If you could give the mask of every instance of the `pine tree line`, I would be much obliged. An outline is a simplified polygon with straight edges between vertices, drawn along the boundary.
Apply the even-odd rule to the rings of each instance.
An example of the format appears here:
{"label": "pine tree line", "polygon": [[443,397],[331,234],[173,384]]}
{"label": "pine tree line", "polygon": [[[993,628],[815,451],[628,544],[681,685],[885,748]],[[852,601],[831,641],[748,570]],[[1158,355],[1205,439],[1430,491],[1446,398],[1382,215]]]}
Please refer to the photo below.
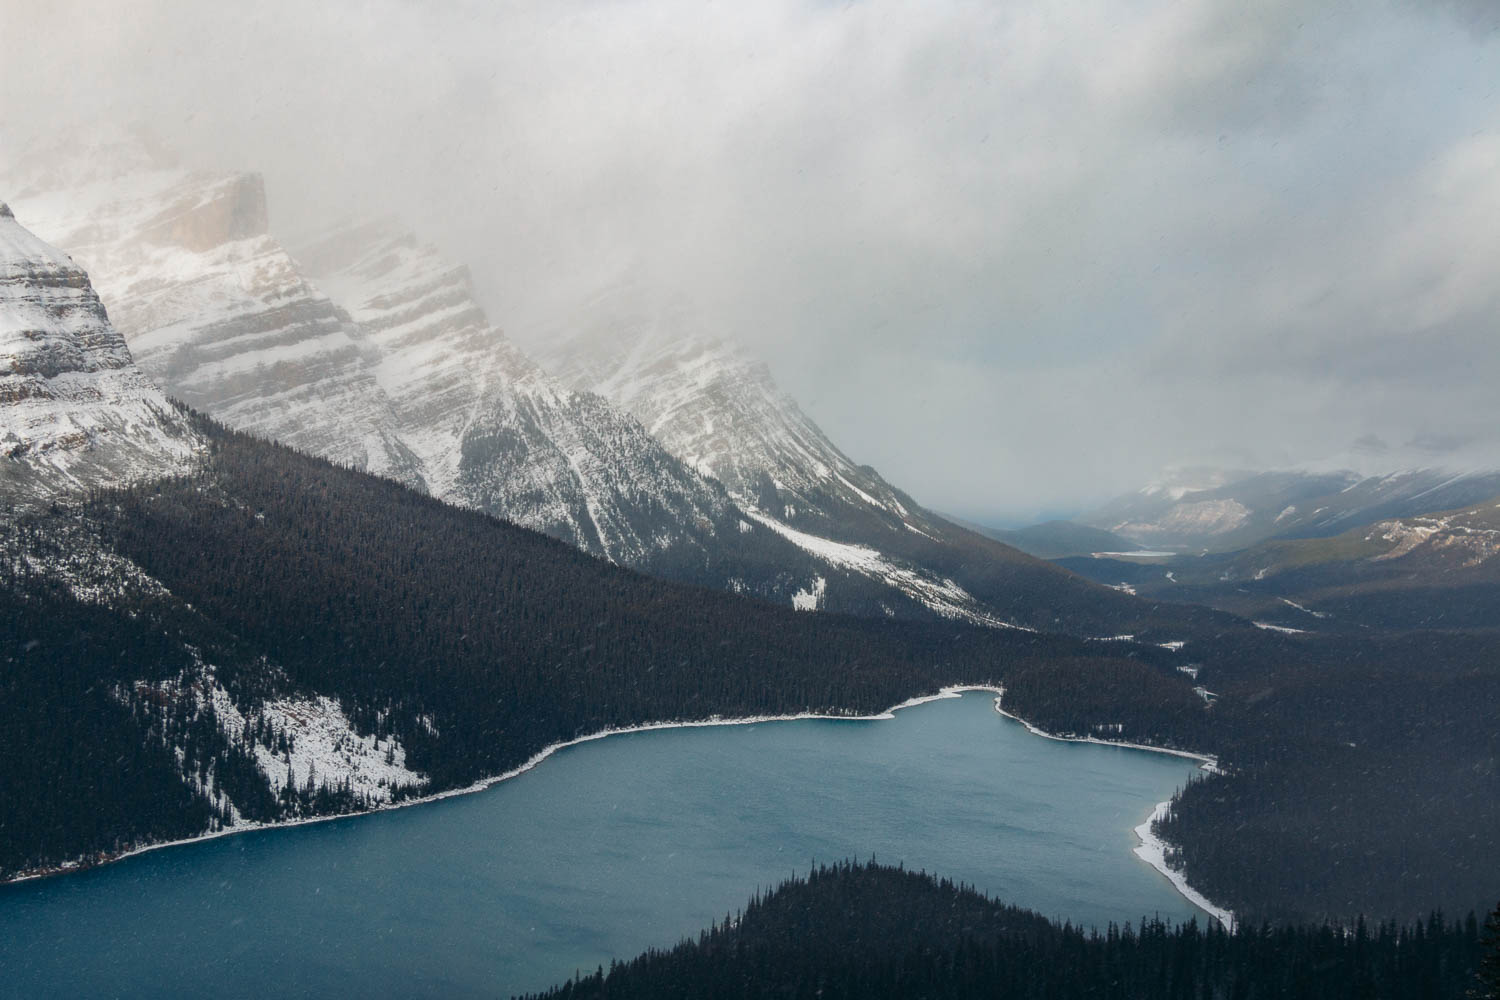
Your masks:
{"label": "pine tree line", "polygon": [[[884,865],[844,863],[817,869],[752,899],[743,911],[669,950],[654,950],[575,980],[530,1000],[631,1000],[635,998],[823,998],[1005,998],[1011,1000],[1096,997],[1111,1000],[1398,1000],[1461,998],[1471,989],[1492,989],[1500,979],[1476,980],[1483,948],[1475,915],[1453,922],[1436,913],[1411,924],[1251,926],[1234,933],[1145,917],[1138,925],[1087,930],[1005,905],[949,881]],[[1492,950],[1483,967],[1490,976],[1500,953]]]}

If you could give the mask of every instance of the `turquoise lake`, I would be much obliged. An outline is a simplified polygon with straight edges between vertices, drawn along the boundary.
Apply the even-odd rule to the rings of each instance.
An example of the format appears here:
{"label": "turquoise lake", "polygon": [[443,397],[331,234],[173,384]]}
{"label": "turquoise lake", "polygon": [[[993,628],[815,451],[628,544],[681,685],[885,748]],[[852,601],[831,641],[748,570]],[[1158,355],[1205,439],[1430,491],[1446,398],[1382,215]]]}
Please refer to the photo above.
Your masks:
{"label": "turquoise lake", "polygon": [[941,874],[1050,916],[1098,926],[1159,914],[1170,919],[1207,918],[1134,854],[1134,827],[1190,777],[1194,762],[1161,754],[1039,738],[995,711],[993,695],[977,692],[900,710],[890,721],[805,720],[621,734],[561,750],[533,770],[481,792],[388,812],[290,828],[258,831],[150,852],[92,871],[0,887],[0,994],[27,997],[504,996],[543,988],[653,946],[667,946],[738,909],[752,893],[819,862],[868,857]]}

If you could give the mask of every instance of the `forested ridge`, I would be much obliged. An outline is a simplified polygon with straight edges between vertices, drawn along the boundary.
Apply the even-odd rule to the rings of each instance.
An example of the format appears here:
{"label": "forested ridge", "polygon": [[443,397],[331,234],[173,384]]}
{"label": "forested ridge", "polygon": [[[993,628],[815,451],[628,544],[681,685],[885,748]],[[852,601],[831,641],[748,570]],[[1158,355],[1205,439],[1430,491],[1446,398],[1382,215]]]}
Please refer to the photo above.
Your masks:
{"label": "forested ridge", "polygon": [[1211,744],[1231,772],[1190,784],[1159,830],[1178,846],[1191,881],[1207,894],[1256,920],[1365,915],[1414,919],[1425,906],[1441,905],[1453,911],[1484,906],[1500,893],[1500,667],[1500,638],[1493,633],[1417,633],[1364,640],[1269,634],[1198,644],[1203,666],[1197,681],[1219,695],[1211,709]]}
{"label": "forested ridge", "polygon": [[1205,774],[1185,789],[1157,831],[1178,848],[1173,858],[1207,897],[1251,920],[1352,919],[1359,914],[1412,920],[1434,905],[1466,911],[1500,894],[1500,644],[1496,633],[1410,633],[1365,639],[1254,631],[1189,642],[1181,658],[1211,702],[1155,672],[1120,679],[1116,666],[1058,662],[1043,671],[1021,664],[1007,677],[1005,707],[1047,731],[1113,738],[1112,722],[1157,744],[1217,754],[1224,774]]}
{"label": "forested ridge", "polygon": [[[108,544],[244,643],[274,660],[297,688],[338,692],[356,718],[432,719],[434,724],[396,723],[398,734],[438,785],[461,784],[516,764],[542,745],[603,728],[656,720],[805,712],[869,713],[947,683],[997,681],[1012,663],[1098,653],[1093,645],[1065,638],[944,623],[899,623],[793,611],[709,589],[674,584],[602,563],[549,538],[432,500],[398,486],[221,430],[212,465],[201,477],[101,495],[90,508]],[[452,736],[439,754],[432,729]]]}
{"label": "forested ridge", "polygon": [[[250,723],[252,738],[279,759],[289,740],[255,713],[270,698],[332,696],[357,732],[402,749],[415,779],[388,789],[393,799],[463,786],[519,765],[544,746],[603,728],[677,719],[814,712],[867,714],[956,682],[1004,684],[1006,709],[1047,730],[1216,753],[1226,773],[1191,785],[1161,828],[1194,885],[1247,919],[1414,918],[1433,906],[1462,911],[1500,893],[1500,651],[1493,635],[1416,633],[1372,639],[1277,635],[1228,619],[1184,635],[1184,649],[959,625],[800,613],[716,590],[666,582],[603,563],[543,536],[202,421],[212,452],[196,476],[94,495],[85,505],[0,524],[0,875],[210,830],[232,820],[265,821],[362,809],[373,803],[364,792],[313,782],[272,789],[243,739],[228,737],[207,694],[221,688]],[[152,582],[100,597],[122,560]]]}
{"label": "forested ridge", "polygon": [[1438,1000],[1462,997],[1481,984],[1476,975],[1485,946],[1475,914],[1452,921],[1437,913],[1411,924],[1251,926],[1230,934],[1217,926],[1171,925],[1146,915],[1139,924],[1092,929],[1057,924],[945,880],[889,866],[845,863],[816,869],[751,899],[743,911],[668,950],[655,950],[576,979],[530,1000],[631,1000],[635,998],[850,998],[935,998],[1003,997],[1009,1000],[1096,997],[1114,1000],[1261,1000],[1272,997],[1288,1000]]}
{"label": "forested ridge", "polygon": [[[0,706],[0,767],[7,806],[0,827],[0,871],[11,873],[194,833],[230,821],[230,802],[245,821],[364,809],[369,803],[337,786],[269,790],[242,742],[225,737],[204,692],[221,686],[248,719],[268,697],[333,695],[358,732],[399,743],[425,784],[395,789],[396,797],[460,787],[515,767],[549,744],[606,728],[667,720],[797,713],[867,714],[951,683],[1000,683],[1009,669],[1075,660],[1117,664],[1116,671],[1170,678],[1172,654],[1160,649],[938,622],[900,622],[797,612],[719,591],[663,581],[603,563],[550,538],[202,421],[212,453],[196,476],[95,494],[80,511],[58,511],[8,527],[0,569],[5,701]],[[111,595],[108,608],[86,597],[92,580],[117,576],[121,556],[152,582]],[[39,556],[64,562],[65,578],[38,567]],[[178,768],[209,795],[196,795],[173,777]]]}

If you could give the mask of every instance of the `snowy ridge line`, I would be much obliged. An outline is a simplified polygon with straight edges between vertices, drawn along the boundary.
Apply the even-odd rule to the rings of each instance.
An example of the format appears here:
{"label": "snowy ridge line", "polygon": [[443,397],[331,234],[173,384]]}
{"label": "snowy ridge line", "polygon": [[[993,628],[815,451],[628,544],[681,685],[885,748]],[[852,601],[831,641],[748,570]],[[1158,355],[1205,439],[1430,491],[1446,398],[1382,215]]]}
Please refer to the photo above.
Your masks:
{"label": "snowy ridge line", "polygon": [[[1232,911],[1214,904],[1188,883],[1184,874],[1170,867],[1166,860],[1167,845],[1152,831],[1152,825],[1169,812],[1172,799],[1156,805],[1143,823],[1133,830],[1140,842],[1133,852],[1168,880],[1183,898],[1215,919],[1231,934],[1236,928],[1236,920]],[[995,710],[1001,715],[1023,725],[1031,734],[1056,741],[1088,743],[1166,754],[1200,761],[1202,770],[1221,774],[1216,756],[1142,744],[1087,737],[1064,736],[1050,733],[1037,727],[1028,721],[1005,710],[1002,706],[1004,690],[1000,688],[995,699]]]}
{"label": "snowy ridge line", "polygon": [[982,691],[1003,694],[1003,688],[989,685],[954,685],[941,688],[936,694],[914,697],[873,715],[843,715],[807,713],[722,718],[717,715],[701,720],[648,723],[626,727],[612,727],[549,745],[515,768],[464,787],[377,805],[364,811],[268,822],[253,821],[185,838],[142,845],[113,855],[105,855],[103,860],[86,866],[69,860],[50,868],[28,872],[0,881],[1,886],[109,864],[153,851],[262,830],[286,828],[360,817],[379,812],[426,804],[454,797],[476,793],[532,770],[559,750],[616,735],[669,729],[714,727],[805,720],[850,721],[877,721],[893,719],[896,711],[932,702],[959,697],[965,692]]}

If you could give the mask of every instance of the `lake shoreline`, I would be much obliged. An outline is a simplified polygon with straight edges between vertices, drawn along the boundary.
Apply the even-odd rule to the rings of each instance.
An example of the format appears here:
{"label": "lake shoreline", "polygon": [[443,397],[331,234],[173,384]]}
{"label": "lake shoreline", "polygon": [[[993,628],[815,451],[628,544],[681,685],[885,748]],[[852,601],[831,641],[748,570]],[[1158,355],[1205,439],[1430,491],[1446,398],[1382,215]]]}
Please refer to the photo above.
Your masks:
{"label": "lake shoreline", "polygon": [[[1190,885],[1184,874],[1168,865],[1166,857],[1168,846],[1152,829],[1154,822],[1169,812],[1172,800],[1170,799],[1156,805],[1143,823],[1135,827],[1134,832],[1140,842],[1133,853],[1167,879],[1181,896],[1219,922],[1227,931],[1234,932],[1236,920],[1232,910],[1214,904],[1202,893]],[[1027,720],[1005,710],[1002,703],[1004,693],[1002,688],[995,699],[995,710],[1000,714],[1021,724],[1033,735],[1062,742],[1085,743],[1162,753],[1200,761],[1201,770],[1220,774],[1217,757],[1177,749],[1102,739],[1090,736],[1059,735],[1043,730]]]}
{"label": "lake shoreline", "polygon": [[1184,874],[1168,865],[1166,855],[1168,845],[1153,831],[1153,824],[1168,815],[1173,800],[1169,799],[1158,804],[1143,823],[1134,828],[1134,832],[1141,842],[1133,851],[1137,856],[1163,875],[1185,899],[1202,909],[1215,919],[1231,934],[1235,931],[1237,922],[1233,912],[1215,904],[1188,883]]}
{"label": "lake shoreline", "polygon": [[[34,870],[0,881],[0,885],[11,885],[93,869],[154,851],[248,833],[351,819],[477,793],[531,771],[560,750],[617,735],[673,729],[700,728],[808,720],[831,721],[883,721],[892,719],[897,711],[974,692],[993,693],[995,712],[1024,726],[1030,734],[1062,742],[1078,742],[1160,753],[1197,760],[1207,770],[1218,770],[1216,757],[1181,750],[1087,737],[1064,736],[1047,732],[1002,708],[1004,687],[991,684],[961,684],[941,687],[936,693],[911,698],[872,715],[844,715],[808,712],[784,715],[767,715],[651,723],[622,727],[610,727],[547,746],[515,768],[466,786],[383,804],[357,812],[299,818],[267,823],[248,823],[169,841],[152,843],[80,861],[71,861],[43,870]],[[1161,807],[1160,803],[1135,831],[1142,842],[1134,853],[1166,878],[1185,900],[1232,928],[1233,914],[1211,903],[1165,864],[1165,846],[1149,830]],[[1149,855],[1141,852],[1152,844]]]}
{"label": "lake shoreline", "polygon": [[894,718],[894,712],[932,702],[957,697],[964,693],[980,691],[1001,694],[1004,688],[991,685],[954,685],[942,688],[935,694],[914,697],[872,715],[842,715],[806,712],[797,714],[730,717],[713,716],[699,720],[645,723],[633,726],[607,728],[549,745],[515,768],[461,787],[377,805],[364,810],[267,822],[248,822],[175,840],[155,842],[112,853],[103,852],[91,858],[66,862],[40,870],[30,870],[0,881],[1,886],[74,873],[107,865],[149,852],[242,834],[331,822],[432,803],[450,798],[478,793],[532,770],[560,750],[616,735],[672,729],[717,727],[804,720],[837,721],[882,721]]}

